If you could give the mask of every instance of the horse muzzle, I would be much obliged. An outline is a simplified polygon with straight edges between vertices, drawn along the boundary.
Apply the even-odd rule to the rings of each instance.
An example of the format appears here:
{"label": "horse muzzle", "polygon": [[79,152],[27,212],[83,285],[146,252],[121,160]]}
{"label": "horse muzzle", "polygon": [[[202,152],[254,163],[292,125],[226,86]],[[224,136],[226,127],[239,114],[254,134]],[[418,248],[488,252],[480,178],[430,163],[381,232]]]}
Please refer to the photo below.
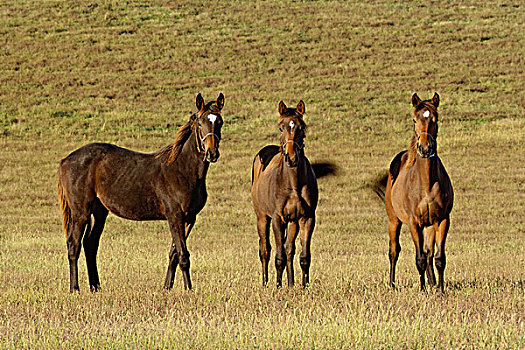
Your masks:
{"label": "horse muzzle", "polygon": [[216,149],[213,151],[209,149],[205,151],[205,160],[211,163],[216,163],[220,156],[220,153],[218,149]]}
{"label": "horse muzzle", "polygon": [[422,158],[428,158],[433,157],[436,153],[436,142],[435,142],[433,137],[429,134],[428,134],[424,136],[429,136],[423,138],[420,136],[418,137],[418,141],[416,145],[417,154]]}
{"label": "horse muzzle", "polygon": [[289,167],[293,168],[298,166],[298,158],[297,152],[294,157],[295,158],[291,158],[287,153],[284,153],[284,159]]}
{"label": "horse muzzle", "polygon": [[208,133],[201,139],[201,143],[204,149],[202,151],[204,154],[204,160],[209,162],[214,163],[219,159],[220,153],[218,149],[220,141],[220,136],[214,133]]}

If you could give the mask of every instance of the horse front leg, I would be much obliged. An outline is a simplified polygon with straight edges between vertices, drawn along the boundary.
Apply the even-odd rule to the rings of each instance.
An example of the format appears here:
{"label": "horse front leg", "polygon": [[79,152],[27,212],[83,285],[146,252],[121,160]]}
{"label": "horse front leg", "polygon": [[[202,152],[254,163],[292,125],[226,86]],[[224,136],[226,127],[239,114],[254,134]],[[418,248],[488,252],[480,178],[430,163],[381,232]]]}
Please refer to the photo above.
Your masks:
{"label": "horse front leg", "polygon": [[176,270],[178,263],[178,258],[176,246],[175,239],[172,239],[172,242],[169,254],[169,260],[168,267],[165,280],[164,288],[168,290],[172,289],[174,282],[174,278]]}
{"label": "horse front leg", "polygon": [[435,263],[438,274],[438,282],[437,286],[438,290],[441,294],[444,294],[444,270],[446,265],[445,244],[447,235],[450,225],[450,219],[451,218],[447,217],[438,224],[436,230],[436,248]]}
{"label": "horse front leg", "polygon": [[416,223],[413,218],[409,223],[409,228],[411,233],[415,248],[416,252],[416,264],[420,277],[421,292],[425,290],[425,273],[427,266],[427,262],[426,255],[423,248],[424,245],[423,228]]}
{"label": "horse front leg", "polygon": [[424,251],[427,257],[427,263],[426,274],[429,285],[433,288],[436,284],[436,280],[434,270],[434,253],[435,231],[435,227],[431,226],[424,229]]}
{"label": "horse front leg", "polygon": [[272,218],[272,228],[275,236],[276,252],[275,260],[276,272],[276,283],[277,287],[282,287],[282,278],[284,270],[286,263],[286,256],[284,252],[284,236],[286,229],[286,224],[282,221],[280,216],[276,215]]}
{"label": "horse front leg", "polygon": [[302,250],[300,256],[300,263],[302,271],[302,285],[304,289],[309,283],[309,279],[310,275],[309,273],[311,261],[311,251],[310,249],[312,236],[315,225],[315,216],[310,218],[304,218],[300,219],[299,223],[300,229],[300,237]]}
{"label": "horse front leg", "polygon": [[173,285],[174,277],[177,265],[179,264],[183,275],[184,283],[186,289],[191,289],[192,287],[189,271],[190,265],[190,255],[186,247],[186,236],[185,224],[183,221],[182,213],[169,215],[168,220],[172,237],[172,244],[170,252],[168,270],[166,275],[165,286],[166,289],[171,289]]}
{"label": "horse front leg", "polygon": [[288,287],[294,287],[294,276],[293,261],[295,253],[295,241],[298,230],[298,224],[299,223],[295,222],[288,223],[287,235],[285,244],[286,260],[286,266],[288,281]]}

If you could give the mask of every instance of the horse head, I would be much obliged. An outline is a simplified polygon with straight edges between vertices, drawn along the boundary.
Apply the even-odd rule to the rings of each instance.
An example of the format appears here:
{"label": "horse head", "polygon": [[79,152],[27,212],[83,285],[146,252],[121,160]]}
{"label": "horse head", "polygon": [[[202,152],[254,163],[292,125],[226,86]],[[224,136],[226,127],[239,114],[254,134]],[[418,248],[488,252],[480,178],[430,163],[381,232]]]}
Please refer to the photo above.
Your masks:
{"label": "horse head", "polygon": [[438,133],[438,115],[437,108],[439,105],[439,96],[436,92],[431,100],[421,100],[415,92],[412,98],[412,102],[414,109],[413,113],[414,131],[417,142],[416,143],[417,154],[423,158],[429,158],[436,155],[437,145],[436,141]]}
{"label": "horse head", "polygon": [[210,162],[216,162],[220,156],[219,149],[219,145],[221,137],[221,128],[223,124],[223,120],[220,113],[224,105],[224,95],[220,93],[217,101],[212,101],[205,104],[204,100],[201,94],[199,93],[196,99],[196,105],[199,111],[196,115],[195,128],[195,132],[197,140],[197,144],[200,152],[204,154],[204,160]]}
{"label": "horse head", "polygon": [[305,104],[301,99],[296,108],[287,108],[283,101],[280,101],[279,106],[280,119],[279,120],[279,127],[281,134],[281,153],[288,166],[295,167],[298,165],[300,157],[303,154],[306,125],[303,119],[303,115],[305,112]]}

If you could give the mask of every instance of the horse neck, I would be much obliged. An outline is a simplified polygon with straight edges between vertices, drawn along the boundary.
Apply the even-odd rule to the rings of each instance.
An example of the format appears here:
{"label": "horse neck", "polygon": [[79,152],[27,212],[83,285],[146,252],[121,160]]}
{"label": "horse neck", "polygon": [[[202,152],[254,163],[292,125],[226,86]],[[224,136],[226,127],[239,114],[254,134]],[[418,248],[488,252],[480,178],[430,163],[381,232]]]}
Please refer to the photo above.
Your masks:
{"label": "horse neck", "polygon": [[419,175],[420,182],[423,188],[429,191],[437,180],[438,179],[437,170],[438,164],[439,164],[437,155],[429,158],[422,158],[417,155],[414,166],[415,169]]}
{"label": "horse neck", "polygon": [[209,162],[203,160],[204,156],[200,151],[197,144],[197,141],[194,130],[188,138],[184,144],[181,153],[173,164],[178,170],[183,172],[185,176],[189,177],[193,177],[198,180],[202,180],[206,177],[209,166]]}
{"label": "horse neck", "polygon": [[300,184],[299,182],[303,175],[305,166],[305,158],[304,154],[301,154],[298,163],[296,167],[289,167],[283,157],[281,163],[281,171],[282,179],[283,183],[287,184],[291,189],[296,190],[299,188]]}

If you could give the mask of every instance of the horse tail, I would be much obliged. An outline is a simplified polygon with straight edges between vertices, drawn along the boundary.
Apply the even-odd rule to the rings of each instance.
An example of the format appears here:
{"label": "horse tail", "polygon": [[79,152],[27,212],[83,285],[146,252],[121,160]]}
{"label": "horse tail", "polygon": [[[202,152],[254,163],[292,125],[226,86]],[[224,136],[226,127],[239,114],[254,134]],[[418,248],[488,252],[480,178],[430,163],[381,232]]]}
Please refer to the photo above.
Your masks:
{"label": "horse tail", "polygon": [[380,200],[384,202],[385,198],[386,184],[387,186],[388,176],[388,172],[383,173],[377,175],[377,176],[368,183],[368,187],[372,189],[375,194],[377,195]]}
{"label": "horse tail", "polygon": [[312,171],[313,169],[316,179],[319,179],[326,176],[333,175],[338,175],[339,171],[339,167],[335,164],[330,162],[313,162],[315,163],[311,163]]}
{"label": "horse tail", "polygon": [[68,234],[71,221],[71,210],[65,194],[63,185],[61,179],[60,174],[57,181],[58,197],[58,198],[62,214],[63,224],[64,229],[66,234],[66,239]]}
{"label": "horse tail", "polygon": [[405,160],[403,158],[408,152],[405,150],[398,153],[393,159],[390,164],[388,171],[382,172],[376,176],[367,183],[367,187],[371,188],[382,201],[386,200],[385,199],[385,193],[389,175],[391,176],[392,186],[398,177],[402,165]]}

